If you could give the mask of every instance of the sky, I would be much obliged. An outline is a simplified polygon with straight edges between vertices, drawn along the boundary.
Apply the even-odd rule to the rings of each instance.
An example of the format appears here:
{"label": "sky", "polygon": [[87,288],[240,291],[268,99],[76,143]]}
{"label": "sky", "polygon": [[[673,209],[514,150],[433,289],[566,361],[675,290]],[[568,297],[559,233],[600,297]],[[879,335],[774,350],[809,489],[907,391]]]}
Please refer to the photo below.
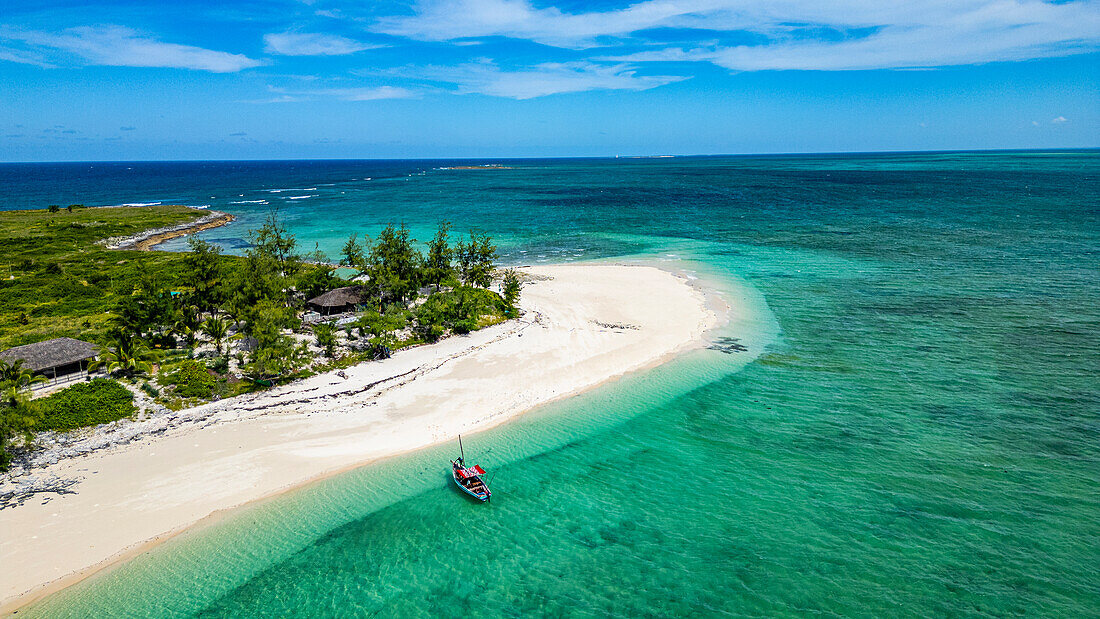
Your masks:
{"label": "sky", "polygon": [[267,0],[150,2],[146,0],[5,0],[0,7],[0,161],[600,156],[1100,147],[1100,0],[910,0],[643,0],[632,2],[580,2],[576,0]]}

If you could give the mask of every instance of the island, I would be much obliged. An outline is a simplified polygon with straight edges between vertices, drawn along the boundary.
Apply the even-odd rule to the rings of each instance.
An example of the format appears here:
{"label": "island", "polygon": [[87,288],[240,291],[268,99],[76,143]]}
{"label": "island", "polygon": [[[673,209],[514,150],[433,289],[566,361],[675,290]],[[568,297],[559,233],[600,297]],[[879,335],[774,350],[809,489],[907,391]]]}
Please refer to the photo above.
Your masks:
{"label": "island", "polygon": [[[6,374],[21,395],[4,406],[34,410],[39,425],[9,439],[15,458],[2,484],[0,526],[6,531],[0,562],[21,567],[0,574],[0,610],[12,610],[181,531],[206,517],[356,466],[488,428],[539,405],[577,393],[703,344],[703,334],[718,323],[720,312],[693,280],[650,266],[591,263],[500,269],[491,238],[476,232],[454,241],[445,222],[427,244],[414,243],[405,227],[388,226],[374,239],[348,238],[339,260],[347,280],[329,259],[299,253],[290,233],[275,216],[250,234],[251,247],[244,256],[224,256],[217,247],[192,238],[189,253],[110,250],[104,240],[201,219],[204,215],[173,206],[124,210],[85,209],[0,214],[0,235],[51,248],[27,259],[16,248],[2,306],[5,349],[65,337],[99,348],[97,356],[77,359],[80,374],[69,387],[27,365]],[[30,294],[50,280],[59,292]],[[88,354],[88,348],[72,345],[75,355]]]}

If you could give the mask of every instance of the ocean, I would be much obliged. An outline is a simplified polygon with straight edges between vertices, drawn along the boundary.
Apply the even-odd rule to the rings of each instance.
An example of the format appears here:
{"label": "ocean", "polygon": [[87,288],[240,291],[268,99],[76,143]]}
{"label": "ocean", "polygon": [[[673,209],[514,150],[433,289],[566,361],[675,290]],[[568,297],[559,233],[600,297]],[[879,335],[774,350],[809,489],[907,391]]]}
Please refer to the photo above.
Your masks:
{"label": "ocean", "polygon": [[[357,469],[222,516],[21,611],[19,616],[723,616],[1098,616],[1100,586],[1100,151],[1052,151],[618,159],[0,164],[0,208],[39,208],[51,204],[183,203],[233,213],[238,221],[200,235],[236,253],[247,247],[247,230],[277,208],[304,250],[336,254],[350,232],[371,236],[387,223],[406,223],[421,241],[445,218],[459,234],[475,228],[493,235],[505,264],[607,260],[652,263],[693,274],[743,306],[744,316],[712,335],[715,345],[465,438],[466,450],[492,474],[493,503],[473,504],[451,487],[447,464],[457,445],[443,445]],[[483,163],[502,169],[447,169]]]}

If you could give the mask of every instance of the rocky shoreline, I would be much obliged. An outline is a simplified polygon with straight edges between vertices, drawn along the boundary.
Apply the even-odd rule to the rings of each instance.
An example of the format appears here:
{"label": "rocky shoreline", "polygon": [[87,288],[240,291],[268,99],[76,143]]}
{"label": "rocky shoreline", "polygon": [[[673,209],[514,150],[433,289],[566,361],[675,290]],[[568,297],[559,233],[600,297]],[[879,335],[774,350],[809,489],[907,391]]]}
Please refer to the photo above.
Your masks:
{"label": "rocky shoreline", "polygon": [[109,249],[148,251],[157,245],[171,239],[201,231],[226,225],[236,218],[228,213],[216,211],[212,211],[194,221],[144,231],[135,235],[123,237],[111,237],[101,242]]}

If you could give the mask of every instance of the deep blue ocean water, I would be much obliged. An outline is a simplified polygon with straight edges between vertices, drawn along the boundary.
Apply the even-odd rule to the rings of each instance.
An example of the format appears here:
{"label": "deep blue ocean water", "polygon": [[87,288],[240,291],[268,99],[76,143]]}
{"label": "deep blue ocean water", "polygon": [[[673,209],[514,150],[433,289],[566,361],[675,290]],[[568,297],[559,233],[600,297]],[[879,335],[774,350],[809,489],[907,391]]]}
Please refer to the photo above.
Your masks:
{"label": "deep blue ocean water", "polygon": [[[366,467],[243,510],[37,604],[30,616],[581,615],[1097,616],[1100,590],[1100,151],[1063,151],[584,160],[218,162],[0,165],[0,208],[32,208],[55,204],[183,203],[232,212],[238,221],[202,235],[240,252],[250,228],[277,206],[304,248],[336,253],[349,232],[371,235],[388,222],[405,223],[426,240],[440,219],[495,235],[509,264],[605,259],[654,262],[696,273],[727,295],[747,295],[747,315],[717,335],[740,338],[746,352],[700,351],[469,438],[496,477],[492,505],[467,505],[449,486],[440,466],[453,449],[440,447]],[[443,170],[473,163],[502,163],[510,170]]]}

